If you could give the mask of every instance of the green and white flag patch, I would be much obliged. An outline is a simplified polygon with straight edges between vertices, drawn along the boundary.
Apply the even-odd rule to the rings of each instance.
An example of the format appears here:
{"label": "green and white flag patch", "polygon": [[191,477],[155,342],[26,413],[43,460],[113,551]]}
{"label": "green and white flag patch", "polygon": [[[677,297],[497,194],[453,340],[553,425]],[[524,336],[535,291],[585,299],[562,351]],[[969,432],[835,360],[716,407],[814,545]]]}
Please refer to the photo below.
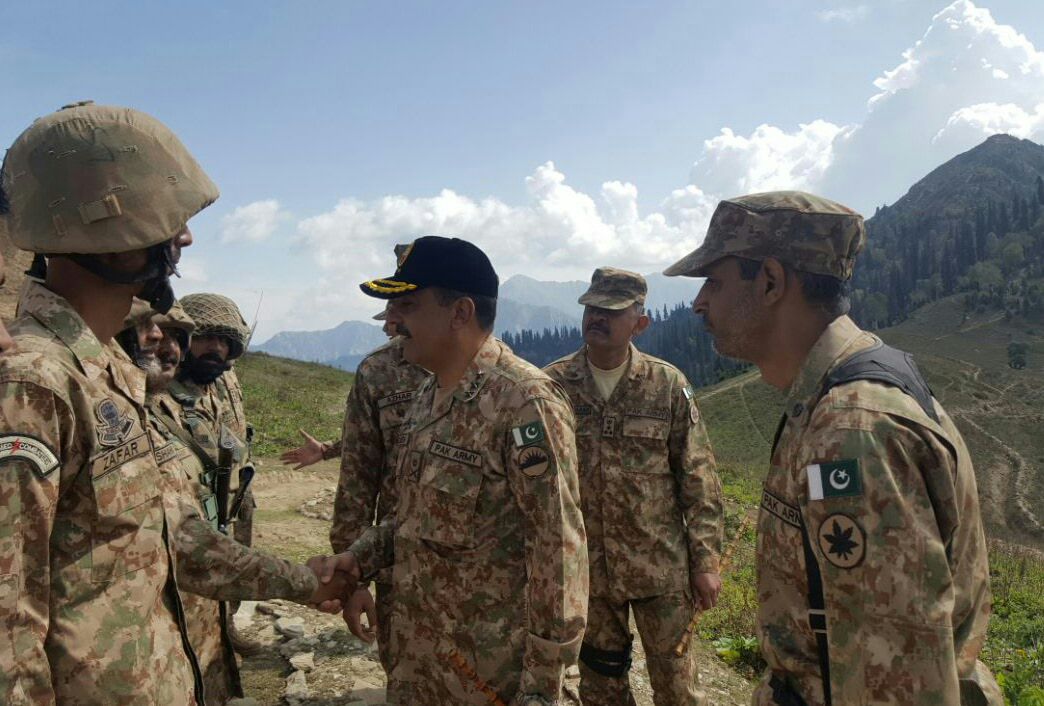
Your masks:
{"label": "green and white flag patch", "polygon": [[809,465],[806,470],[808,481],[809,500],[821,500],[827,498],[860,496],[863,491],[861,474],[858,459],[846,459]]}
{"label": "green and white flag patch", "polygon": [[540,421],[535,421],[528,424],[513,428],[512,433],[516,447],[523,447],[538,443],[544,440],[545,436],[543,425]]}

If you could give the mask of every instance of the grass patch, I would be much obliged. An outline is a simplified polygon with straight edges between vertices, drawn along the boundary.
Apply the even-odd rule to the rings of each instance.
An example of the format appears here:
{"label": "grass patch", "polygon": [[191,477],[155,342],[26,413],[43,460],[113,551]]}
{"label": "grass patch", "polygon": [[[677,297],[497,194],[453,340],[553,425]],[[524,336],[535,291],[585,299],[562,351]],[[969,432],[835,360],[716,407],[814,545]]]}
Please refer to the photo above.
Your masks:
{"label": "grass patch", "polygon": [[1006,698],[1013,704],[1034,703],[1031,698],[1034,688],[1041,690],[1040,697],[1044,699],[1044,558],[1041,554],[1005,543],[994,541],[990,543],[990,568],[993,597],[993,614],[989,625],[987,641],[981,658],[996,674],[1004,689]]}
{"label": "grass patch", "polygon": [[298,430],[303,429],[322,441],[340,439],[346,397],[354,378],[353,374],[328,366],[291,360],[258,353],[247,353],[236,363],[236,372],[243,386],[245,411],[248,419],[255,429],[254,453],[261,456],[273,456],[302,442]]}

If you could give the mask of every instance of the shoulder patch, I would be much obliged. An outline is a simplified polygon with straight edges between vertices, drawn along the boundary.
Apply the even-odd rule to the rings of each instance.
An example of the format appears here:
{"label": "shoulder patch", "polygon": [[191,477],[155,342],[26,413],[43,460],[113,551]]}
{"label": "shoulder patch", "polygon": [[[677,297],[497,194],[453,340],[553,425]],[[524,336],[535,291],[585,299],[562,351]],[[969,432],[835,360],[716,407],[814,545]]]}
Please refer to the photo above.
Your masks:
{"label": "shoulder patch", "polygon": [[516,448],[532,445],[540,442],[544,440],[545,436],[544,428],[542,422],[535,421],[528,424],[516,427],[512,429],[512,434]]}
{"label": "shoulder patch", "polygon": [[59,464],[58,458],[45,443],[31,436],[16,434],[0,435],[0,461],[12,458],[21,458],[33,465],[40,477],[45,477],[58,468]]}
{"label": "shoulder patch", "polygon": [[849,516],[841,513],[836,513],[826,518],[821,524],[817,533],[819,547],[826,559],[832,564],[843,569],[850,569],[859,565],[865,557],[866,549],[865,533],[859,524]]}
{"label": "shoulder patch", "polygon": [[846,459],[809,465],[806,469],[808,484],[809,500],[820,500],[837,497],[854,497],[862,495],[862,479],[858,459]]}
{"label": "shoulder patch", "polygon": [[516,462],[519,468],[524,475],[531,478],[539,477],[546,473],[551,463],[550,457],[547,451],[541,446],[527,446],[516,451]]}

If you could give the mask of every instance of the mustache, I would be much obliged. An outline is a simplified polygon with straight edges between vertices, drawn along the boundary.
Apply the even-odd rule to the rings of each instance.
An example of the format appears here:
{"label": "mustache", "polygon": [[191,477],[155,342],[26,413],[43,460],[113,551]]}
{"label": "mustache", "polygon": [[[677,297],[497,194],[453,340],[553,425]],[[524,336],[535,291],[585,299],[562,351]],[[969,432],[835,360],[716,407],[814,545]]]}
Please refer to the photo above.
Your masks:
{"label": "mustache", "polygon": [[404,325],[399,324],[395,326],[395,335],[404,337],[409,338],[412,336],[408,328]]}
{"label": "mustache", "polygon": [[598,322],[593,322],[586,327],[585,331],[597,331],[608,334],[608,326]]}

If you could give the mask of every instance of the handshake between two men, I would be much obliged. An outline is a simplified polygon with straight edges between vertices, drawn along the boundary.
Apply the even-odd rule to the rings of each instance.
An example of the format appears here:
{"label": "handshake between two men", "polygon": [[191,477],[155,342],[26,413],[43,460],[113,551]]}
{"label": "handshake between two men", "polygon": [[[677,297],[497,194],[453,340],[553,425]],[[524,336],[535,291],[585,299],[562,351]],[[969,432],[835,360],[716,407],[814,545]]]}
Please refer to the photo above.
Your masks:
{"label": "handshake between two men", "polygon": [[[324,613],[333,614],[341,612],[348,627],[352,634],[367,643],[372,643],[376,636],[377,619],[374,600],[366,585],[360,586],[361,570],[354,554],[346,551],[336,555],[311,557],[305,564],[312,570],[319,582],[310,602],[312,607]],[[361,619],[364,614],[367,619],[367,624],[363,625]]]}

